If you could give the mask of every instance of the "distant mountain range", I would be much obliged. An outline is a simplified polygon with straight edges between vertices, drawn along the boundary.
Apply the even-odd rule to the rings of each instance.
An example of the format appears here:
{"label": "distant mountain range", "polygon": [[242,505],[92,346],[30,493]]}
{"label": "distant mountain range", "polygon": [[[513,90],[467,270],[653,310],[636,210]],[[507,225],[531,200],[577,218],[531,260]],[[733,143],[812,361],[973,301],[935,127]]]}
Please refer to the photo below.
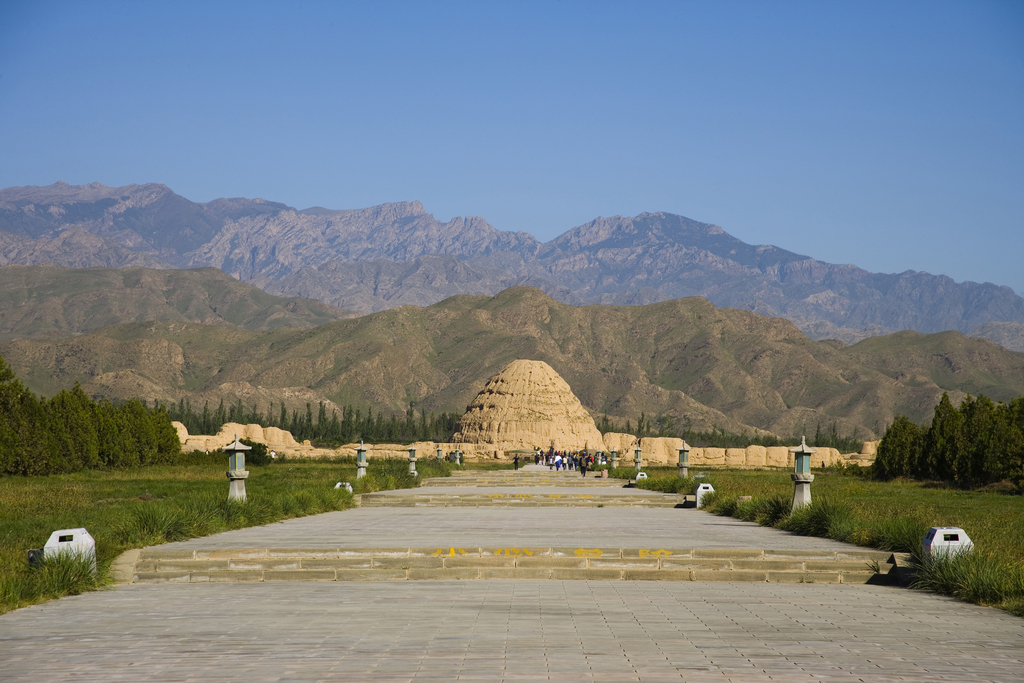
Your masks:
{"label": "distant mountain range", "polygon": [[360,210],[298,209],[260,199],[222,199],[195,204],[157,183],[113,188],[96,183],[79,187],[60,183],[49,186],[0,189],[0,264],[168,268],[215,267],[272,294],[318,300],[339,308],[366,314],[406,304],[429,305],[455,294],[495,294],[511,286],[533,285],[562,303],[636,305],[700,295],[715,304],[787,318],[812,339],[835,338],[849,344],[865,337],[906,329],[921,332],[955,331],[984,336],[1011,349],[1024,350],[1024,300],[1008,287],[970,282],[958,283],[945,276],[912,271],[896,274],[873,274],[851,265],[830,264],[772,246],[753,246],[736,239],[717,226],[666,213],[644,213],[634,217],[599,218],[543,244],[525,232],[499,231],[477,216],[439,222],[417,202],[392,203]]}

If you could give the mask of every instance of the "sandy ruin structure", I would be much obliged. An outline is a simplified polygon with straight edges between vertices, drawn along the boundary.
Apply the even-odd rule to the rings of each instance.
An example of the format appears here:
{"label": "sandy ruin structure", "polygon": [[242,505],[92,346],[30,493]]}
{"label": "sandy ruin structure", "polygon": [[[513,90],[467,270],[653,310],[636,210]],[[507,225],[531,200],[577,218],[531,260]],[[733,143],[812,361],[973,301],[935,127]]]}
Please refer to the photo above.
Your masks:
{"label": "sandy ruin structure", "polygon": [[273,427],[265,427],[255,424],[224,423],[217,435],[190,435],[184,424],[176,421],[172,423],[178,433],[183,450],[216,450],[229,443],[237,436],[241,439],[246,439],[267,445],[268,449],[284,454],[307,457],[317,457],[334,454],[333,450],[314,448],[309,441],[297,442],[289,431]]}
{"label": "sandy ruin structure", "polygon": [[[420,457],[451,456],[456,449],[468,460],[510,459],[513,451],[555,448],[559,450],[618,451],[620,465],[632,466],[635,448],[640,447],[644,465],[671,465],[677,462],[682,439],[665,437],[646,437],[638,439],[635,435],[610,432],[602,435],[590,415],[562,377],[548,363],[531,360],[515,360],[489,379],[462,417],[451,443],[419,442],[412,444],[368,444],[365,448],[369,458],[405,458],[411,445]],[[184,449],[214,450],[230,442],[235,436],[266,444],[280,454],[303,457],[355,456],[359,444],[348,444],[331,449],[313,447],[309,441],[297,442],[290,432],[276,428],[226,423],[216,436],[190,435],[181,423],[174,422]],[[690,466],[753,468],[770,467],[793,468],[793,455],[786,446],[770,447],[752,445],[745,448],[691,448],[689,458]],[[878,442],[865,442],[861,454],[841,454],[834,448],[819,448],[812,460],[815,467],[844,462],[867,466],[874,460]]]}
{"label": "sandy ruin structure", "polygon": [[594,421],[562,377],[544,361],[515,360],[488,380],[484,388],[468,407],[452,440],[456,444],[486,445],[501,450],[534,448],[566,450],[603,449],[603,438]]}

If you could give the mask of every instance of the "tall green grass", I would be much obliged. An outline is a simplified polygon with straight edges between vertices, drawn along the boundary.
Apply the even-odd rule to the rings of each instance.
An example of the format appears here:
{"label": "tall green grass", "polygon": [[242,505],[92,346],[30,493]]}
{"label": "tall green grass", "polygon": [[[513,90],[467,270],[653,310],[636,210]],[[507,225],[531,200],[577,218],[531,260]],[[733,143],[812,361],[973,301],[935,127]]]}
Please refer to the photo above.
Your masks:
{"label": "tall green grass", "polygon": [[[456,466],[423,458],[416,464],[420,477],[409,476],[407,459],[370,459],[366,476],[357,480],[354,459],[287,461],[251,469],[247,484],[247,500],[243,503],[227,501],[226,458],[199,456],[183,459],[181,464],[138,468],[130,470],[84,471],[71,474],[32,477],[0,476],[0,612],[107,584],[107,569],[114,558],[126,549],[155,545],[296,517],[349,508],[354,504],[353,495],[343,488],[334,488],[338,480],[351,483],[356,494],[390,489],[417,487],[422,478],[448,476]],[[28,567],[27,549],[42,547],[53,530],[86,527],[97,541],[98,577],[77,574],[72,560],[45,563],[37,569]]]}
{"label": "tall green grass", "polygon": [[76,595],[86,591],[95,589],[99,584],[98,576],[94,575],[92,559],[75,554],[62,553],[45,559],[38,566],[3,578],[0,582],[0,611],[5,611],[21,604],[29,604],[69,595]]}
{"label": "tall green grass", "polygon": [[913,587],[955,597],[968,602],[985,605],[1002,606],[1019,615],[1024,616],[1024,568],[1019,565],[1009,565],[992,555],[976,551],[944,556],[917,558]]}
{"label": "tall green grass", "polygon": [[[793,486],[786,471],[706,471],[700,480],[679,478],[672,467],[648,468],[649,479],[638,482],[638,487],[667,492],[693,494],[698,483],[710,482],[716,490],[703,499],[705,510],[804,535],[817,536],[893,552],[910,553],[916,577],[913,586],[979,604],[997,606],[1024,617],[1024,496],[940,488],[909,481],[876,482],[836,468],[818,473],[812,487],[812,505],[791,512]],[[948,558],[921,559],[921,541],[930,526],[959,526],[965,529],[975,543],[976,551]],[[739,501],[740,496],[751,495],[751,500]]]}

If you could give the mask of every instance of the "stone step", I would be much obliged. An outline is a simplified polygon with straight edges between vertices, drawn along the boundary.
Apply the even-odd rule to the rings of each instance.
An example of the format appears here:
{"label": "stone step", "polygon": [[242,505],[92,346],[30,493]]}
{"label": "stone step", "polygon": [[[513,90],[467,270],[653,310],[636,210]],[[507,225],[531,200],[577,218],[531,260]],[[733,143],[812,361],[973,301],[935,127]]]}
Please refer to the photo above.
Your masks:
{"label": "stone step", "polygon": [[495,472],[482,474],[478,472],[467,474],[463,472],[455,472],[449,477],[442,477],[425,480],[422,485],[437,485],[446,486],[461,485],[465,482],[506,482],[511,484],[532,486],[541,485],[550,485],[561,486],[570,485],[593,486],[622,486],[627,484],[628,480],[599,477],[590,474],[586,477],[581,476],[578,472],[550,473]]}
{"label": "stone step", "polygon": [[359,507],[530,507],[620,507],[643,508],[669,508],[684,507],[686,496],[670,494],[645,495],[573,494],[515,493],[461,494],[398,494],[386,492],[361,494]]}
{"label": "stone step", "polygon": [[535,579],[584,580],[740,581],[745,582],[875,584],[889,583],[897,558],[888,553],[870,550],[842,552],[723,549],[519,548],[450,547],[406,548],[331,548],[281,548],[182,550],[142,549],[128,575],[133,583],[271,582],[282,581]]}
{"label": "stone step", "polygon": [[585,478],[579,477],[561,479],[553,477],[547,477],[543,479],[491,478],[463,478],[447,477],[435,479],[426,479],[419,485],[424,486],[555,486],[564,487],[569,486],[585,488],[621,488],[630,483],[625,479],[611,479]]}

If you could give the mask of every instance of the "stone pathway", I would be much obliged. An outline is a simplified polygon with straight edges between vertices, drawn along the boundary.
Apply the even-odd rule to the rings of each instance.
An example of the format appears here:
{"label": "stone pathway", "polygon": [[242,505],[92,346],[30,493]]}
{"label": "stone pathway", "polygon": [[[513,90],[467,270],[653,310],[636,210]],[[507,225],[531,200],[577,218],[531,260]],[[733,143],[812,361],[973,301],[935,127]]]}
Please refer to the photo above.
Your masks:
{"label": "stone pathway", "polygon": [[[466,681],[1024,681],[1024,618],[914,591],[882,586],[686,581],[619,580],[487,579],[477,572],[475,580],[282,582],[133,585],[64,599],[0,616],[0,681]],[[685,508],[479,507],[381,507],[326,514],[162,546],[154,551],[182,557],[229,557],[242,549],[329,548],[340,557],[366,548],[405,547],[406,558],[413,558],[412,548],[451,548],[474,546],[483,559],[485,546],[508,550],[546,547],[552,562],[559,562],[558,548],[616,549],[620,561],[651,549],[685,549],[695,561],[714,548],[738,558],[757,547],[761,560],[785,553],[839,557],[862,549],[822,539],[806,538]],[[515,481],[504,481],[502,489],[515,494]]]}
{"label": "stone pathway", "polygon": [[509,681],[1021,681],[1024,674],[1024,621],[1002,612],[895,588],[766,584],[563,581],[445,581],[441,582],[131,586],[66,599],[0,616],[0,681],[187,681],[206,682],[301,681],[370,681],[374,682]]}
{"label": "stone pathway", "polygon": [[[586,479],[572,473],[497,472],[460,472],[451,478],[427,480],[422,488],[381,492],[362,496],[362,509],[291,520],[266,527],[245,529],[146,550],[126,563],[125,578],[133,583],[491,579],[710,581],[761,581],[797,583],[887,583],[891,554],[815,538],[800,537],[681,506],[681,496],[625,487],[622,480]],[[571,480],[575,488],[558,485]],[[617,501],[608,506],[593,501]]]}
{"label": "stone pathway", "polygon": [[856,547],[826,539],[798,536],[732,518],[713,515],[694,509],[652,508],[530,508],[518,509],[498,508],[386,507],[357,509],[288,520],[265,526],[247,528],[160,546],[167,549],[206,548],[230,549],[260,547],[439,547],[462,546],[532,547],[537,546],[647,548],[748,548],[846,551]]}
{"label": "stone pathway", "polygon": [[589,487],[581,485],[575,487],[546,485],[536,486],[514,486],[509,484],[494,486],[457,486],[445,487],[437,484],[414,489],[404,489],[362,494],[360,507],[521,507],[656,507],[669,508],[684,507],[686,496],[667,494],[635,488]]}

